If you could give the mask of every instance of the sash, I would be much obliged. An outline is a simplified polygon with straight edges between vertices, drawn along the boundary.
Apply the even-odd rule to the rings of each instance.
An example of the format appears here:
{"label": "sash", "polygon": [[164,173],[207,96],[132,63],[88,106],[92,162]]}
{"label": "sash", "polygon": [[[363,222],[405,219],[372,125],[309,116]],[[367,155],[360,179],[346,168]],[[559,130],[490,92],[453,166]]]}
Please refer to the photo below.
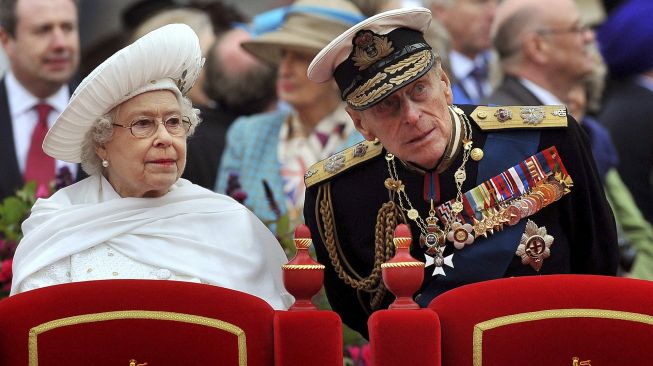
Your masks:
{"label": "sash", "polygon": [[[527,220],[522,220],[513,226],[506,226],[503,231],[497,232],[487,238],[479,238],[473,243],[460,250],[454,250],[453,263],[453,268],[444,268],[446,276],[441,275],[433,276],[433,265],[425,268],[425,285],[421,295],[417,301],[421,307],[426,307],[432,299],[444,292],[459,286],[466,284],[503,277],[514,256]],[[505,192],[510,191],[508,186],[495,190],[493,199],[489,189],[479,194],[488,196],[482,201],[467,198],[469,193],[477,193],[475,189],[482,185],[500,172],[507,171],[516,163],[522,162],[536,154],[540,139],[540,132],[536,130],[527,131],[519,130],[517,131],[503,131],[499,133],[490,133],[483,148],[485,155],[478,165],[476,188],[466,193],[464,218],[469,221],[472,215],[469,206],[486,200],[497,200],[496,191]],[[438,212],[442,219],[447,214],[446,207],[451,205],[450,201],[440,206]],[[509,187],[516,187],[529,183],[528,174],[524,174],[523,180]]]}

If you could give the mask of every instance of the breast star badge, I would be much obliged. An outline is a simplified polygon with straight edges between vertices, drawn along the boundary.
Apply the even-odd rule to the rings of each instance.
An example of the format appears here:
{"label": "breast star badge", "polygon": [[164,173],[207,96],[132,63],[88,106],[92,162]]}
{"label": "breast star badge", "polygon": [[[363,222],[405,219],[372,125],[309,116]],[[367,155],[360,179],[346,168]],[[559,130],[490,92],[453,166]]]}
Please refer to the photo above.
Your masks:
{"label": "breast star badge", "polygon": [[538,227],[532,220],[527,220],[525,233],[523,233],[515,255],[520,256],[524,265],[528,264],[536,271],[540,270],[544,260],[550,256],[550,248],[554,241],[554,237],[547,234],[546,227]]}

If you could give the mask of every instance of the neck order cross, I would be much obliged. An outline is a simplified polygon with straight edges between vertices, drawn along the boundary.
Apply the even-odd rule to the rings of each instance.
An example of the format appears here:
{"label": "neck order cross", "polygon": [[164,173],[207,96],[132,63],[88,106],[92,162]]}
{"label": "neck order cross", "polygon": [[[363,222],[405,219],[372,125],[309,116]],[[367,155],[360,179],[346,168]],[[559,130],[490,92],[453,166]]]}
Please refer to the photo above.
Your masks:
{"label": "neck order cross", "polygon": [[[395,156],[390,153],[386,154],[389,177],[385,182],[386,188],[397,193],[398,203],[402,210],[406,212],[408,218],[416,223],[421,232],[420,239],[421,246],[426,247],[427,254],[433,255],[436,266],[441,266],[444,262],[442,254],[444,250],[446,233],[450,231],[460,213],[463,209],[463,199],[462,186],[466,179],[465,166],[469,158],[472,147],[472,131],[470,123],[463,111],[456,107],[450,107],[450,112],[452,123],[462,127],[462,159],[461,164],[454,173],[454,182],[457,190],[455,203],[452,205],[453,219],[440,225],[436,216],[434,196],[430,195],[429,201],[430,205],[428,215],[425,220],[414,207],[405,191],[405,187],[398,175],[395,162]],[[452,156],[444,156],[440,159],[450,159],[457,153],[456,149],[447,149]]]}

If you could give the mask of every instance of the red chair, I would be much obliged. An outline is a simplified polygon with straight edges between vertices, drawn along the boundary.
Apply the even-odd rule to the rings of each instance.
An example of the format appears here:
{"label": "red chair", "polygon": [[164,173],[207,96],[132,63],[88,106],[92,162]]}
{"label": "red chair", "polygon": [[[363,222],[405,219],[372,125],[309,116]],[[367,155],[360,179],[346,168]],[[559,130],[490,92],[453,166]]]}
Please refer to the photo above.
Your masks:
{"label": "red chair", "polygon": [[340,318],[331,311],[276,311],[259,298],[240,292],[208,285],[171,281],[131,280],[107,280],[64,284],[30,291],[0,301],[0,365],[112,365],[148,364],[152,366],[161,365],[294,365],[342,365],[342,335]]}
{"label": "red chair", "polygon": [[626,278],[584,275],[549,275],[543,276],[508,278],[467,285],[447,292],[434,299],[429,306],[438,315],[441,328],[442,365],[454,366],[565,365],[573,366],[588,365],[637,365],[650,364],[653,356],[653,282]]}
{"label": "red chair", "polygon": [[60,365],[129,366],[196,365],[257,366],[341,366],[343,361],[341,319],[333,311],[317,311],[309,299],[321,286],[323,267],[311,262],[306,252],[311,240],[306,235],[295,240],[298,245],[298,256],[283,268],[285,285],[297,301],[289,311],[275,311],[262,299],[245,293],[209,285],[174,281],[136,280],[109,280],[68,283],[25,292],[0,301],[0,366],[56,366]]}

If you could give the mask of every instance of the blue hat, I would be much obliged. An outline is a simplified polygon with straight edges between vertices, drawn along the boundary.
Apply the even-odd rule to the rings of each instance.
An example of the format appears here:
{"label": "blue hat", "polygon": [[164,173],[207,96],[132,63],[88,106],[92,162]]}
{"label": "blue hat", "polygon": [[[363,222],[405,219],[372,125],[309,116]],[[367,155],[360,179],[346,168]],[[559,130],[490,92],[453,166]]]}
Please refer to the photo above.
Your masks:
{"label": "blue hat", "polygon": [[653,69],[653,23],[650,18],[650,14],[653,13],[653,0],[630,0],[613,10],[598,30],[597,37],[601,53],[608,67],[610,74],[614,77],[621,78],[636,75]]}

